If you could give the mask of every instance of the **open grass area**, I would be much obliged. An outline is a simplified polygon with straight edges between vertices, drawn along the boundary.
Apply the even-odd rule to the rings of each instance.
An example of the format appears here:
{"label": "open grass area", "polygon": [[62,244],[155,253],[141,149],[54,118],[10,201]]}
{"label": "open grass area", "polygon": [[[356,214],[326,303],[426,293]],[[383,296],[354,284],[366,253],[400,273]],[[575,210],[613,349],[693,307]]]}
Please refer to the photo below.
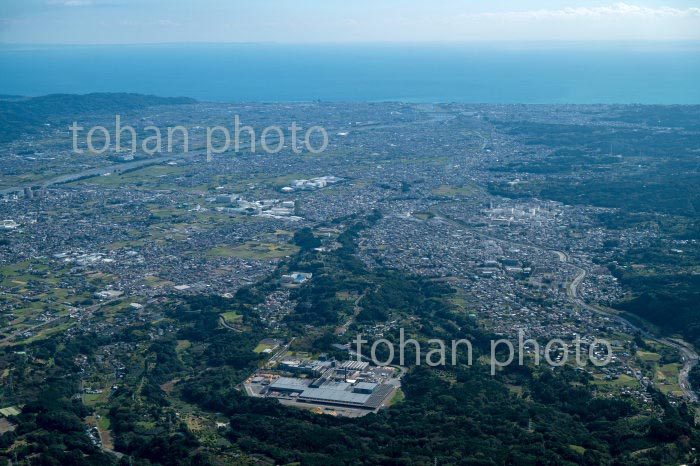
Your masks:
{"label": "open grass area", "polygon": [[41,340],[45,339],[54,334],[61,333],[71,327],[75,325],[72,321],[68,323],[56,326],[51,326],[40,331],[31,337],[23,340],[20,338],[16,338],[13,343],[17,343],[28,344]]}
{"label": "open grass area", "polygon": [[192,343],[188,340],[178,340],[177,343],[176,347],[176,351],[179,355],[182,352],[186,351],[188,349],[192,346]]}
{"label": "open grass area", "polygon": [[584,447],[577,445],[569,445],[569,448],[577,453],[581,454],[582,455],[584,454],[586,450]]}
{"label": "open grass area", "polygon": [[100,430],[105,431],[110,429],[111,423],[109,417],[105,415],[104,415],[100,417],[98,424]]}
{"label": "open grass area", "polygon": [[4,434],[4,433],[13,431],[15,430],[15,426],[6,419],[4,418],[0,418],[0,435]]}
{"label": "open grass area", "polygon": [[625,374],[621,374],[617,379],[612,380],[608,380],[598,379],[592,382],[602,388],[605,387],[614,387],[614,388],[626,386],[631,387],[635,387],[639,386],[639,382],[634,378]]}
{"label": "open grass area", "polygon": [[344,290],[345,291],[340,291],[336,292],[336,298],[340,300],[347,301],[353,301],[357,299],[358,295]]}
{"label": "open grass area", "polygon": [[671,364],[667,364],[660,367],[659,369],[666,379],[673,379],[677,380],[680,370],[681,364],[677,363],[673,363]]}
{"label": "open grass area", "polygon": [[661,359],[661,355],[656,353],[643,351],[639,350],[641,351],[637,351],[637,357],[641,360],[645,362],[657,362]]}
{"label": "open grass area", "polygon": [[405,395],[403,391],[399,388],[400,389],[397,389],[392,398],[388,404],[390,405],[394,405],[405,401]]}
{"label": "open grass area", "polygon": [[263,344],[259,344],[254,348],[254,352],[257,353],[261,353],[266,350],[268,349],[272,349],[273,348],[269,345]]}
{"label": "open grass area", "polygon": [[164,178],[169,177],[184,176],[188,171],[188,167],[184,166],[160,165],[153,165],[125,173],[113,173],[107,176],[99,176],[73,182],[72,184],[86,183],[87,184],[95,184],[106,187],[114,188],[127,185],[137,188],[142,187],[158,188],[163,189],[175,187],[181,187],[174,183],[170,183]]}
{"label": "open grass area", "polygon": [[458,186],[450,185],[441,185],[441,186],[433,190],[433,193],[440,196],[451,197],[457,197],[469,195],[476,193],[474,187],[467,185]]}
{"label": "open grass area", "polygon": [[88,406],[94,406],[99,401],[102,396],[102,394],[95,394],[89,393],[91,394],[85,394],[84,397],[84,403]]}
{"label": "open grass area", "polygon": [[211,258],[230,257],[235,257],[236,255],[233,247],[227,246],[219,246],[212,248],[206,253],[207,257]]}
{"label": "open grass area", "polygon": [[634,378],[630,376],[625,374],[621,374],[617,379],[613,381],[613,384],[617,386],[634,386],[638,385],[638,381]]}
{"label": "open grass area", "polygon": [[466,310],[468,306],[468,302],[467,301],[464,297],[460,296],[453,296],[448,299],[450,302],[462,310]]}
{"label": "open grass area", "polygon": [[665,394],[669,394],[670,393],[679,396],[683,395],[679,383],[679,379],[681,364],[679,363],[672,363],[670,364],[663,365],[655,367],[654,376],[654,381],[657,388]]}
{"label": "open grass area", "polygon": [[678,383],[678,379],[680,368],[680,364],[676,363],[672,363],[657,367],[654,378],[657,383],[674,384]]}
{"label": "open grass area", "polygon": [[234,312],[225,312],[227,313],[222,313],[221,315],[227,323],[233,323],[240,322],[242,319],[242,315],[240,315]]}
{"label": "open grass area", "polygon": [[512,393],[518,396],[518,397],[522,397],[523,391],[523,387],[519,385],[507,384],[506,383],[506,388]]}
{"label": "open grass area", "polygon": [[297,246],[286,244],[252,242],[253,241],[234,246],[222,245],[211,249],[207,252],[207,256],[211,258],[222,257],[236,257],[242,259],[253,259],[260,260],[277,258],[289,256],[295,254],[299,249]]}
{"label": "open grass area", "polygon": [[435,215],[431,212],[413,212],[412,215],[414,217],[424,221],[433,218]]}

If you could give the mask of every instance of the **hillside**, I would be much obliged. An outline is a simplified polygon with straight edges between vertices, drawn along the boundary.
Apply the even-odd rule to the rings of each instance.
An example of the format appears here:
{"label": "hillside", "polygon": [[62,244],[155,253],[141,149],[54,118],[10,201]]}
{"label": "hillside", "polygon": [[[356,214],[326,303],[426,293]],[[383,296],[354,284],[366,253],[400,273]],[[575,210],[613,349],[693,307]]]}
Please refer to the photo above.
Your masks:
{"label": "hillside", "polygon": [[63,94],[54,94],[45,96],[6,100],[0,100],[0,142],[10,142],[19,138],[24,134],[31,134],[39,132],[44,125],[48,123],[53,125],[68,123],[74,120],[80,115],[102,113],[106,114],[137,110],[160,105],[179,105],[195,103],[194,99],[179,97],[175,98],[126,93],[94,93],[85,95]]}

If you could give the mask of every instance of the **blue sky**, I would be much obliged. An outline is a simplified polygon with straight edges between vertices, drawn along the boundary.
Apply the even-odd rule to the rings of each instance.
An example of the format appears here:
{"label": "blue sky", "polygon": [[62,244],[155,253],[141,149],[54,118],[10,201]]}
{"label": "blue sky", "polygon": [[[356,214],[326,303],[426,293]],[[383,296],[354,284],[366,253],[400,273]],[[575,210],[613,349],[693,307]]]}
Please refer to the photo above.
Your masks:
{"label": "blue sky", "polygon": [[700,40],[700,0],[649,0],[603,1],[455,0],[136,0],[0,0],[0,42],[9,43],[77,44],[187,42],[384,42],[459,41],[485,40],[532,41],[550,40],[571,41],[610,40]]}

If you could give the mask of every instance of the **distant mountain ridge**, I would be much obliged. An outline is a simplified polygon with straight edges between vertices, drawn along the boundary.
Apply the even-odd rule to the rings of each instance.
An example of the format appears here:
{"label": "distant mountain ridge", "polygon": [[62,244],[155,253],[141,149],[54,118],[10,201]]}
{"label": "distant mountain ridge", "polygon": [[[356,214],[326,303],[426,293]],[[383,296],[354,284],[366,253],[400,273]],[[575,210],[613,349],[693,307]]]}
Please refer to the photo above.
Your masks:
{"label": "distant mountain ridge", "polygon": [[163,97],[130,93],[92,93],[83,95],[75,94],[53,94],[39,97],[19,98],[12,96],[12,100],[0,100],[0,142],[8,142],[18,139],[23,134],[38,132],[46,123],[57,124],[67,123],[75,120],[77,116],[90,113],[116,113],[163,105],[180,105],[196,103],[195,99],[183,97]]}
{"label": "distant mountain ridge", "polygon": [[16,95],[0,94],[0,100],[6,100],[4,101],[10,100],[14,101],[26,99],[27,98],[26,96]]}

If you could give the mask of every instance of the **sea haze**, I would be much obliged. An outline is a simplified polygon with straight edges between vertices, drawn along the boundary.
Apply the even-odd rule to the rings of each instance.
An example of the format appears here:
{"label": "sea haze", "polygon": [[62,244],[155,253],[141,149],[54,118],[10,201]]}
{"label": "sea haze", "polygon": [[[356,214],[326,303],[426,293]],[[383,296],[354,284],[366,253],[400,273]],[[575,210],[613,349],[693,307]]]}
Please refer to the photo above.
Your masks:
{"label": "sea haze", "polygon": [[185,44],[110,46],[52,46],[0,45],[0,94],[39,95],[54,93],[133,92],[169,96],[187,96],[209,101],[385,101],[499,103],[629,103],[700,104],[700,43],[611,44],[603,42],[595,44],[502,44],[339,45],[215,44]]}

